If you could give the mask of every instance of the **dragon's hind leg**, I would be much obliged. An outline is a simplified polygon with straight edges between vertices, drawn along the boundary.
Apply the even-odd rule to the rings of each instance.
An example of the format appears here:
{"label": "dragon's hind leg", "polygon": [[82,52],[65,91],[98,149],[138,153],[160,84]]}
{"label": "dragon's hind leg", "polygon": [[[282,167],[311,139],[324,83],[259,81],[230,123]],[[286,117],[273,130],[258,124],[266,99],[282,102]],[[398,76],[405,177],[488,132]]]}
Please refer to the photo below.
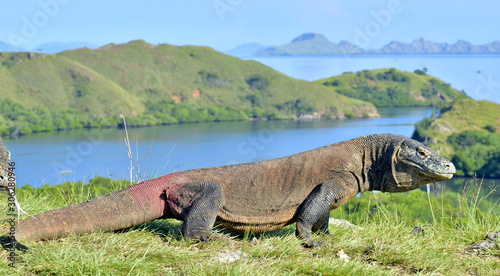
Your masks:
{"label": "dragon's hind leg", "polygon": [[328,226],[329,214],[331,210],[343,205],[347,200],[353,197],[356,193],[356,191],[347,185],[349,179],[340,178],[339,182],[329,181],[324,183],[316,187],[307,197],[300,208],[298,213],[296,227],[296,234],[300,239],[304,240],[304,247],[318,247],[329,244],[326,242],[317,242],[311,239],[311,232],[319,232],[328,233]]}
{"label": "dragon's hind leg", "polygon": [[183,221],[182,232],[184,237],[188,239],[198,239],[206,242],[213,234],[212,229],[216,220],[217,215],[224,203],[224,195],[222,187],[217,183],[209,181],[196,181],[185,184],[179,194],[179,202],[183,208]]}
{"label": "dragon's hind leg", "polygon": [[329,229],[329,224],[330,212],[328,212],[314,224],[311,231],[319,234],[329,234],[328,227]]}

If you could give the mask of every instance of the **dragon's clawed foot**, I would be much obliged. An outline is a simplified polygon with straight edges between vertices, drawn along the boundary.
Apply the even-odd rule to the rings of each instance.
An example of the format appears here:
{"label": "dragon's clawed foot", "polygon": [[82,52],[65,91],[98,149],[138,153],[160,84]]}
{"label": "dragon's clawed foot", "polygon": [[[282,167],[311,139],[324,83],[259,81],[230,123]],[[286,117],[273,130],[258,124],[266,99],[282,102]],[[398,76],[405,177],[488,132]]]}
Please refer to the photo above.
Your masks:
{"label": "dragon's clawed foot", "polygon": [[309,240],[304,243],[304,247],[309,248],[329,247],[330,247],[330,244],[328,242],[324,241],[316,242],[318,241]]}

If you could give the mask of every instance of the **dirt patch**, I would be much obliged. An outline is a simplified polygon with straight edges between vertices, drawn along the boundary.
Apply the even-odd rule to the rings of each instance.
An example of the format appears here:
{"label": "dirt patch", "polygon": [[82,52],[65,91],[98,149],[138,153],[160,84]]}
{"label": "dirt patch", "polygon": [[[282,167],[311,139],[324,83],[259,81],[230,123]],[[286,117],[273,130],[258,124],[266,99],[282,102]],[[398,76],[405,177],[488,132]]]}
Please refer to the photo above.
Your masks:
{"label": "dirt patch", "polygon": [[433,124],[432,128],[438,130],[439,132],[446,133],[452,133],[454,130],[453,126],[452,126],[447,122],[441,122],[443,123],[439,123]]}
{"label": "dirt patch", "polygon": [[415,96],[415,99],[419,101],[424,101],[427,99],[421,95],[417,95],[419,96]]}
{"label": "dirt patch", "polygon": [[194,93],[192,94],[195,99],[200,99],[202,96],[202,91],[200,89],[196,89],[192,92]]}
{"label": "dirt patch", "polygon": [[173,95],[171,96],[172,98],[175,102],[176,103],[180,103],[184,101],[182,100],[184,100],[182,95]]}

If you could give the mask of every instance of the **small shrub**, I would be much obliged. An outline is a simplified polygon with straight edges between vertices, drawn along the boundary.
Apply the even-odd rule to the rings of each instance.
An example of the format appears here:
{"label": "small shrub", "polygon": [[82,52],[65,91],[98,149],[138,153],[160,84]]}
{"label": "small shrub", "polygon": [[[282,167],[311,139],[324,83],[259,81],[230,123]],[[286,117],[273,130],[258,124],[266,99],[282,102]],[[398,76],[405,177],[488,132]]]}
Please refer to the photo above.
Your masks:
{"label": "small shrub", "polygon": [[249,86],[252,90],[259,90],[263,91],[268,89],[267,88],[269,87],[269,81],[267,77],[263,75],[259,74],[255,74],[246,79],[246,81]]}

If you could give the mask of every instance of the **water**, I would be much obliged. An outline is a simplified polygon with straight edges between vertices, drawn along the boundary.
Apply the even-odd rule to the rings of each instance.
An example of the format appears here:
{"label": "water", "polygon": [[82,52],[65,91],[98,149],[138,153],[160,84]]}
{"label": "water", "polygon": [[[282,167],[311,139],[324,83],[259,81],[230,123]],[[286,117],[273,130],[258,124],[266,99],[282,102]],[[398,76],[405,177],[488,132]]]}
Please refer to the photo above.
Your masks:
{"label": "water", "polygon": [[312,81],[333,76],[339,75],[345,72],[354,72],[365,70],[388,68],[395,68],[400,70],[412,72],[416,69],[428,68],[427,73],[440,79],[459,91],[463,90],[471,97],[477,100],[487,100],[500,103],[500,59],[500,55],[364,55],[354,56],[340,56],[274,57],[252,57],[246,58],[260,62],[274,69],[294,78]]}
{"label": "water", "polygon": [[[178,170],[182,170],[256,161],[285,156],[365,135],[379,133],[392,133],[411,136],[414,130],[414,124],[423,118],[432,115],[433,109],[396,109],[380,109],[381,114],[388,117],[369,119],[361,119],[330,121],[259,121],[189,124],[129,129],[129,133],[133,158],[134,175],[137,175],[137,168],[146,179]],[[85,181],[98,175],[118,179],[129,179],[130,162],[124,140],[125,134],[123,129],[95,129],[35,134],[6,141],[15,162],[18,184],[20,186],[31,184],[35,187],[46,184],[56,184],[66,181],[81,180]],[[137,166],[137,154],[140,159]]]}

